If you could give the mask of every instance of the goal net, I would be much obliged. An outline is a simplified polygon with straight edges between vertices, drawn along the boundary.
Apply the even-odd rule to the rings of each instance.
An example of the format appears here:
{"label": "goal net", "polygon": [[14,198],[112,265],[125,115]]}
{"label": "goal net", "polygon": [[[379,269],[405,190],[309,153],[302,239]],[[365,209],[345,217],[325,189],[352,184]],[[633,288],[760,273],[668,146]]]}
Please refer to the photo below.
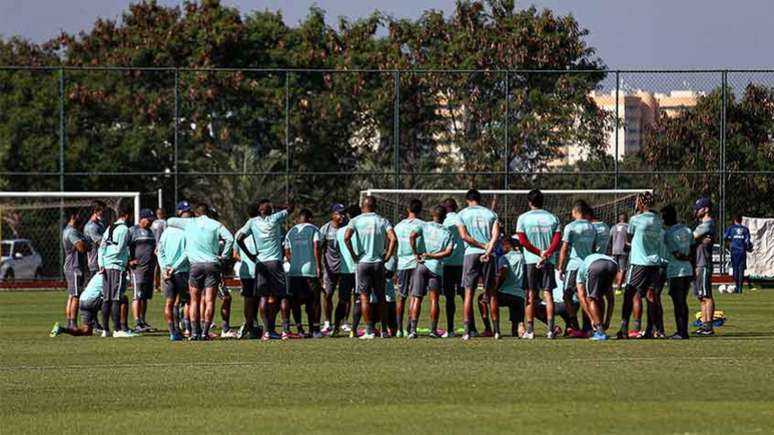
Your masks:
{"label": "goal net", "polygon": [[90,217],[96,200],[103,201],[106,205],[103,221],[106,225],[114,221],[121,208],[130,207],[133,213],[135,222],[139,220],[139,209],[140,193],[134,192],[0,192],[0,236],[2,251],[2,260],[0,264],[0,281],[6,286],[13,282],[36,279],[58,279],[62,277],[62,268],[64,257],[62,245],[62,232],[67,220],[66,213],[72,209],[77,210],[82,219],[80,230]]}
{"label": "goal net", "polygon": [[[648,189],[631,190],[543,190],[544,198],[544,208],[558,216],[564,225],[572,219],[571,211],[575,202],[583,198],[593,209],[597,218],[611,226],[616,222],[618,213],[633,214],[636,198],[639,193],[649,191]],[[395,222],[405,216],[408,202],[415,198],[422,200],[425,212],[425,217],[429,217],[430,209],[448,198],[455,199],[460,209],[465,208],[465,195],[468,190],[410,190],[388,189],[370,189],[361,192],[361,199],[368,195],[376,197],[379,213]],[[482,205],[491,208],[495,211],[508,232],[513,233],[518,216],[529,210],[527,199],[528,190],[481,190]]]}

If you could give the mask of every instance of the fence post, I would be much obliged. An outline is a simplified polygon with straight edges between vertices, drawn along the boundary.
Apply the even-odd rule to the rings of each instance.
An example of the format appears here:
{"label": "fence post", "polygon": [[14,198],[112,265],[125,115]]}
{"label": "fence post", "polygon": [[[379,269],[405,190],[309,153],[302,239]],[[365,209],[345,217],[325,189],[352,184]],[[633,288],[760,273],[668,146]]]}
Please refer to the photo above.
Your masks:
{"label": "fence post", "polygon": [[[395,70],[393,74],[394,82],[394,111],[393,115],[394,119],[393,125],[394,149],[394,189],[401,189],[400,182],[400,113],[400,70]],[[394,221],[392,222],[397,222],[398,216],[398,208],[395,209],[395,215],[390,218]],[[398,198],[396,195],[395,202],[397,203]]]}
{"label": "fence post", "polygon": [[726,152],[727,102],[727,70],[721,71],[721,107],[719,136],[719,141],[720,151],[719,155],[720,173],[719,188],[720,192],[719,199],[719,217],[720,224],[717,226],[720,231],[719,235],[720,255],[720,274],[723,275],[727,274],[727,268],[725,267],[726,259],[726,255],[722,239],[726,226]]}
{"label": "fence post", "polygon": [[[510,103],[509,70],[505,70],[505,77],[504,89],[505,97],[504,142],[503,166],[504,174],[504,189],[506,190],[510,189],[509,176],[510,137],[509,134],[510,125],[509,121],[510,115]],[[504,202],[504,223],[506,232],[510,232],[509,219],[509,195],[505,195]]]}
{"label": "fence post", "polygon": [[[59,189],[61,193],[65,190],[64,181],[65,160],[64,156],[65,142],[65,104],[64,106],[65,80],[64,75],[65,71],[64,67],[60,67],[59,70]],[[65,226],[64,207],[63,201],[60,197],[59,218],[59,224],[58,228],[61,232]],[[64,253],[63,249],[58,249],[59,255],[59,277],[63,277]]]}
{"label": "fence post", "polygon": [[179,103],[179,68],[176,67],[174,71],[174,205],[179,201],[179,126],[180,122]]}
{"label": "fence post", "polygon": [[290,122],[289,117],[289,72],[285,69],[284,80],[284,116],[285,114],[284,124],[286,161],[285,168],[285,202],[287,205],[290,201],[289,199],[290,177],[290,157],[291,159],[290,150],[289,127]]}
{"label": "fence post", "polygon": [[615,145],[614,156],[614,189],[618,189],[619,185],[619,138],[620,120],[619,113],[620,109],[619,104],[620,82],[620,71],[616,69],[615,76],[616,81],[615,92],[615,136],[614,141]]}

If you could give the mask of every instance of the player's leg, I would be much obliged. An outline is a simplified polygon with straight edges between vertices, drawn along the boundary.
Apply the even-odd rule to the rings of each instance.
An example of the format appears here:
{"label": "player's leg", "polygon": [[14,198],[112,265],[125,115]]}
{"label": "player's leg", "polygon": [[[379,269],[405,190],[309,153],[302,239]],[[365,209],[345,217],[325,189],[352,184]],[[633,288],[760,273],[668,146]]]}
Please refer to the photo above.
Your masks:
{"label": "player's leg", "polygon": [[397,274],[398,276],[398,281],[399,293],[397,294],[396,307],[396,317],[398,326],[397,337],[402,337],[404,334],[404,314],[406,302],[407,301],[412,290],[412,284],[413,276],[417,268],[414,269],[398,270]]}
{"label": "player's leg", "polygon": [[74,272],[66,272],[65,274],[68,293],[68,296],[65,313],[67,321],[67,328],[77,328],[77,316],[79,308],[79,298],[83,284],[83,280],[81,276]]}
{"label": "player's leg", "polygon": [[241,294],[243,298],[243,306],[244,326],[240,338],[244,338],[248,337],[253,338],[257,338],[257,331],[255,322],[258,310],[254,279],[248,278],[240,278],[241,290]]}
{"label": "player's leg", "polygon": [[382,338],[386,338],[390,337],[389,331],[390,313],[389,306],[386,299],[386,271],[383,263],[376,263],[373,267],[373,290],[377,298],[381,328],[381,334]]}
{"label": "player's leg", "polygon": [[468,340],[473,337],[471,325],[474,317],[474,308],[473,308],[476,286],[481,276],[481,268],[480,255],[476,254],[464,256],[463,267],[463,286],[464,290],[463,319],[464,329],[463,340]]}
{"label": "player's leg", "polygon": [[[553,290],[556,286],[555,275],[554,277],[555,271],[553,265],[547,262],[542,268],[542,286],[540,287],[543,291],[544,299],[546,307],[546,323],[548,331],[547,334],[547,338],[552,339],[556,338],[555,325],[555,311],[553,295]],[[564,308],[568,310],[569,306]]]}
{"label": "player's leg", "polygon": [[[331,332],[332,326],[335,322],[334,315],[334,309],[333,298],[336,287],[341,285],[340,282],[341,281],[340,274],[324,272],[323,277],[323,294],[321,299],[324,317],[324,323],[322,331],[327,334]],[[335,309],[339,309],[337,305]]]}
{"label": "player's leg", "polygon": [[230,326],[230,318],[233,299],[230,289],[226,287],[224,282],[221,282],[217,289],[218,295],[221,300],[221,307],[220,311],[222,323],[222,327],[221,338],[236,338],[237,336],[236,331],[233,331]]}
{"label": "player's leg", "polygon": [[412,286],[410,292],[409,322],[407,339],[416,339],[418,336],[417,329],[418,321],[421,311],[421,307],[423,299],[426,293],[429,282],[430,271],[424,265],[420,264],[413,271],[413,275],[411,279]]}
{"label": "player's leg", "polygon": [[373,290],[375,277],[373,275],[373,270],[370,264],[364,263],[358,263],[356,276],[358,281],[357,284],[360,295],[360,305],[361,317],[366,325],[365,333],[358,338],[365,339],[372,339],[375,337],[374,332],[374,324],[371,314],[370,295]]}
{"label": "player's leg", "polygon": [[429,336],[432,338],[439,338],[442,336],[438,331],[438,325],[440,314],[440,308],[439,304],[440,294],[440,289],[430,286],[428,289],[428,293],[430,301],[430,317],[431,321],[430,328],[430,332]]}
{"label": "player's leg", "polygon": [[339,294],[335,312],[333,333],[338,333],[340,327],[343,320],[346,319],[348,309],[347,307],[351,304],[352,298],[352,294],[355,284],[355,278],[354,274],[339,274]]}
{"label": "player's leg", "polygon": [[443,281],[445,302],[445,311],[447,326],[445,337],[453,337],[456,335],[455,330],[456,300],[457,295],[461,292],[462,285],[461,287],[462,266],[444,266],[444,277]]}
{"label": "player's leg", "polygon": [[702,326],[695,332],[700,335],[714,335],[714,329],[713,325],[714,315],[714,311],[715,305],[711,285],[711,271],[705,267],[697,268],[695,283],[695,294],[700,301],[701,309],[701,318]]}
{"label": "player's leg", "polygon": [[182,339],[182,337],[179,332],[177,319],[174,312],[175,302],[178,298],[178,293],[175,280],[176,280],[176,275],[166,278],[162,281],[162,285],[165,299],[164,304],[164,317],[167,324],[171,342],[172,341],[178,341]]}
{"label": "player's leg", "polygon": [[637,291],[632,285],[633,274],[635,273],[633,265],[629,265],[628,269],[625,275],[624,290],[621,317],[621,325],[620,329],[616,335],[617,339],[628,339],[629,321],[633,311],[633,304]]}

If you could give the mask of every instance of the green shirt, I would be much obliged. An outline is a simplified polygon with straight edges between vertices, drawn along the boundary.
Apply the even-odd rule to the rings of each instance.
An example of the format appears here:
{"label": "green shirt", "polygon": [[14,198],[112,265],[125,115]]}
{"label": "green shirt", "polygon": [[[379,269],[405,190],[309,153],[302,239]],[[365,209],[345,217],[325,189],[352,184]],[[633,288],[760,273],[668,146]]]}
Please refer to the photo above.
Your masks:
{"label": "green shirt", "polygon": [[123,220],[119,220],[111,225],[112,233],[109,227],[103,234],[103,238],[99,248],[98,259],[99,266],[106,269],[121,270],[126,270],[129,257],[129,240],[130,242],[129,230],[126,224]]}
{"label": "green shirt", "polygon": [[[357,265],[355,261],[352,257],[344,241],[345,237],[346,227],[342,227],[337,230],[336,237],[338,244],[338,248],[342,259],[339,270],[339,274],[354,274],[356,270]],[[353,248],[357,254],[358,247],[357,236],[353,233],[352,242]]]}
{"label": "green shirt", "polygon": [[190,271],[190,265],[186,253],[185,234],[183,230],[175,227],[168,227],[161,235],[158,246],[158,260],[160,268],[163,271],[170,267],[174,269],[175,273],[182,272],[186,272]]}
{"label": "green shirt", "polygon": [[569,223],[564,229],[562,241],[569,244],[570,248],[570,257],[566,268],[567,272],[577,270],[582,262],[586,257],[594,252],[594,248],[597,237],[597,231],[590,222],[584,219],[580,219]]}
{"label": "green shirt", "polygon": [[[554,234],[561,231],[561,225],[559,219],[554,215],[549,212],[542,209],[537,209],[526,212],[518,217],[517,224],[517,233],[524,233],[531,244],[536,248],[542,252],[546,251],[551,245]],[[536,264],[540,262],[541,257],[525,250],[525,259],[527,264]],[[554,264],[556,263],[556,252],[549,261]]]}
{"label": "green shirt", "polygon": [[685,277],[689,277],[693,275],[693,269],[690,261],[679,260],[673,255],[676,251],[686,256],[690,255],[693,242],[693,235],[691,230],[687,226],[680,224],[671,226],[667,229],[664,235],[665,257],[668,262],[667,269],[667,278]]}
{"label": "green shirt", "polygon": [[586,257],[579,266],[576,278],[576,284],[585,284],[587,282],[589,269],[592,264],[597,261],[610,261],[615,263],[614,259],[608,256],[601,254],[594,253]]}
{"label": "green shirt", "polygon": [[[417,261],[410,244],[410,236],[413,232],[417,232],[421,236],[421,231],[415,231],[425,223],[420,219],[406,218],[397,224],[394,228],[398,244],[397,250],[398,266],[398,270],[408,270],[415,269],[417,265]],[[424,252],[422,237],[420,237],[416,240],[417,252]]]}
{"label": "green shirt", "polygon": [[255,249],[257,249],[257,261],[261,262],[282,261],[284,256],[282,248],[283,240],[283,231],[282,227],[287,219],[288,215],[288,210],[282,210],[265,217],[260,216],[249,219],[239,231],[241,233],[254,238]]}
{"label": "green shirt", "polygon": [[524,256],[519,250],[513,250],[501,256],[498,260],[498,269],[502,274],[504,268],[505,278],[498,292],[524,298],[525,296],[524,286],[525,268],[526,265]]}
{"label": "green shirt", "polygon": [[597,233],[596,243],[596,247],[595,252],[604,254],[606,253],[610,237],[610,227],[605,223],[601,221],[593,222],[592,223]]}
{"label": "green shirt", "polygon": [[[169,218],[167,228],[174,227],[184,230],[186,255],[191,264],[200,263],[215,263],[220,262],[224,255],[228,255],[232,252],[234,240],[233,235],[219,222],[204,215],[193,218]],[[223,240],[223,246],[219,241]]]}
{"label": "green shirt", "polygon": [[[478,205],[470,206],[460,211],[458,215],[459,223],[463,225],[471,238],[485,245],[489,243],[491,239],[493,228],[496,223],[498,218],[495,212],[485,207]],[[465,248],[464,255],[483,254],[486,250],[465,243]]]}
{"label": "green shirt", "polygon": [[[238,274],[241,279],[250,279],[255,278],[255,269],[256,265],[245,252],[243,252],[239,244],[235,244],[235,249],[240,258]],[[251,253],[255,253],[255,245],[253,237],[248,237],[244,239],[244,243]]]}
{"label": "green shirt", "polygon": [[[424,239],[424,245],[422,249],[418,248],[418,253],[435,253],[442,252],[453,246],[453,239],[451,233],[443,224],[432,222],[428,222],[416,228],[414,231]],[[439,276],[443,276],[443,267],[445,263],[445,259],[426,259],[424,265],[433,273]]]}
{"label": "green shirt", "polygon": [[317,277],[317,263],[315,255],[315,243],[319,243],[320,239],[319,229],[314,225],[307,223],[302,223],[294,226],[287,234],[285,238],[285,246],[290,252],[290,267],[288,272],[288,276],[303,277]]}
{"label": "green shirt", "polygon": [[464,242],[460,236],[458,226],[460,222],[459,216],[455,211],[447,214],[443,224],[450,232],[452,236],[454,245],[452,255],[444,259],[444,265],[449,266],[462,266],[464,262],[465,250]]}
{"label": "green shirt", "polygon": [[663,224],[661,218],[654,213],[649,211],[632,217],[629,222],[628,233],[633,235],[631,245],[630,264],[641,266],[661,266],[661,262],[662,246],[664,238],[663,233]]}
{"label": "green shirt", "polygon": [[353,244],[356,252],[360,254],[359,262],[364,263],[377,263],[382,262],[384,258],[387,234],[393,228],[388,220],[373,212],[369,212],[357,216],[348,223],[347,228],[352,229],[357,236],[358,245],[356,249]]}

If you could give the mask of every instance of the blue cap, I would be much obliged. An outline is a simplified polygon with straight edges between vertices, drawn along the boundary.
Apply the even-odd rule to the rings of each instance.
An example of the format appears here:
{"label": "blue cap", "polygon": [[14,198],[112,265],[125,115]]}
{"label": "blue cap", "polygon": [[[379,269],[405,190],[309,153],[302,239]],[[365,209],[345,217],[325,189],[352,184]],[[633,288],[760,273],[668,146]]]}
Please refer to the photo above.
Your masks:
{"label": "blue cap", "polygon": [[181,200],[177,205],[177,210],[178,212],[182,212],[191,211],[192,209],[189,202],[185,200]]}
{"label": "blue cap", "polygon": [[151,209],[145,208],[140,210],[140,219],[146,219],[155,220],[155,215],[154,213]]}
{"label": "blue cap", "polygon": [[345,211],[347,207],[340,203],[334,203],[332,207],[332,211],[335,212],[341,213]]}
{"label": "blue cap", "polygon": [[709,198],[705,196],[703,196],[698,199],[694,202],[693,209],[695,210],[699,210],[703,208],[706,208],[711,206],[711,202]]}

